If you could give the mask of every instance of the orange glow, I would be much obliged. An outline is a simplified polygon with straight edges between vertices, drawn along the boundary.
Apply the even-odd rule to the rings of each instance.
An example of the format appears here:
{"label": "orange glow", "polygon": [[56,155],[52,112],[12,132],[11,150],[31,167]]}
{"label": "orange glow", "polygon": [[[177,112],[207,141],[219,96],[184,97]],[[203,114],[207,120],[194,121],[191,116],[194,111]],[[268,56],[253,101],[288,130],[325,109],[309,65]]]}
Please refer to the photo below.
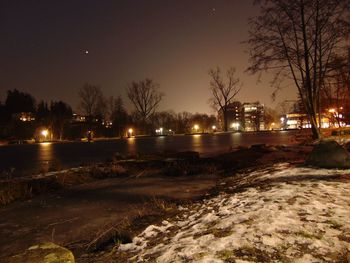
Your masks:
{"label": "orange glow", "polygon": [[47,129],[43,130],[42,129],[41,134],[46,138],[47,137],[49,133]]}

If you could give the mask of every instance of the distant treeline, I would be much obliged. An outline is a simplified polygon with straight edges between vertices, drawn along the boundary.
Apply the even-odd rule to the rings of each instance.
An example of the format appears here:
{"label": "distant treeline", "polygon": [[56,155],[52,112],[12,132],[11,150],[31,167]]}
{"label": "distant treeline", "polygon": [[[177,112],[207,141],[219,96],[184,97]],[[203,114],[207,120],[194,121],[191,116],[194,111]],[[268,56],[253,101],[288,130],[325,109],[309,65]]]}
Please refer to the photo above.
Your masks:
{"label": "distant treeline", "polygon": [[[132,112],[128,112],[124,106],[124,102],[120,96],[107,98],[104,97],[100,88],[86,83],[78,92],[80,99],[79,114],[74,114],[71,106],[66,102],[53,100],[49,102],[43,101],[37,101],[31,94],[17,90],[8,90],[5,102],[0,102],[0,138],[4,140],[19,140],[34,139],[39,140],[43,139],[41,133],[45,128],[49,133],[47,140],[73,140],[80,139],[87,136],[88,132],[92,132],[94,137],[121,137],[126,135],[128,129],[132,128],[134,134],[161,134],[186,133],[193,132],[194,124],[200,127],[194,132],[206,132],[211,130],[213,125],[217,123],[216,117],[212,115],[185,112],[177,113],[173,111],[156,111],[156,107],[142,115],[141,111],[136,110]],[[139,83],[134,83],[134,89]]]}

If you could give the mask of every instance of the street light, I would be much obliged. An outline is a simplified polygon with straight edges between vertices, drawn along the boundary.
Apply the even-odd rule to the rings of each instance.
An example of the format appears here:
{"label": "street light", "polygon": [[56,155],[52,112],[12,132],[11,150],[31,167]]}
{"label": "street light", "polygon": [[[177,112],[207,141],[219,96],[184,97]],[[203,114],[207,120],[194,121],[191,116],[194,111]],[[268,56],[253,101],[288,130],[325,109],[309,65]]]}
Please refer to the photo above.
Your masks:
{"label": "street light", "polygon": [[199,125],[195,124],[194,127],[195,132],[198,132],[199,128]]}
{"label": "street light", "polygon": [[238,131],[240,126],[241,125],[237,122],[233,123],[231,125],[232,128]]}
{"label": "street light", "polygon": [[275,122],[272,122],[271,125],[271,130],[274,130],[275,124]]}
{"label": "street light", "polygon": [[130,128],[128,130],[129,135],[132,136],[133,132],[133,130],[134,129]]}
{"label": "street light", "polygon": [[49,133],[50,132],[46,129],[45,129],[41,131],[41,135],[45,138],[43,139],[46,140]]}

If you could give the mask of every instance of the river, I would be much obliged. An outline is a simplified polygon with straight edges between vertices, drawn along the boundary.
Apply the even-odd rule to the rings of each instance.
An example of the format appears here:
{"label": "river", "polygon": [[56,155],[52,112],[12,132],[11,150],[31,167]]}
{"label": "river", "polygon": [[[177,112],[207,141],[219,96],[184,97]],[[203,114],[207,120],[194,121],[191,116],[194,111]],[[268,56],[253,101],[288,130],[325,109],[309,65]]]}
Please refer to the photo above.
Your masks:
{"label": "river", "polygon": [[27,175],[43,172],[50,170],[70,168],[102,161],[109,159],[116,153],[126,155],[169,152],[180,151],[196,151],[203,155],[208,155],[221,152],[227,152],[231,147],[240,146],[247,146],[255,144],[289,145],[293,143],[293,135],[296,131],[274,131],[272,132],[258,132],[234,133],[183,135],[154,137],[147,137],[129,138],[105,141],[98,141],[90,143],[84,142],[45,143],[22,145],[8,145],[0,147],[0,171],[3,177],[6,171],[12,171],[16,176]]}

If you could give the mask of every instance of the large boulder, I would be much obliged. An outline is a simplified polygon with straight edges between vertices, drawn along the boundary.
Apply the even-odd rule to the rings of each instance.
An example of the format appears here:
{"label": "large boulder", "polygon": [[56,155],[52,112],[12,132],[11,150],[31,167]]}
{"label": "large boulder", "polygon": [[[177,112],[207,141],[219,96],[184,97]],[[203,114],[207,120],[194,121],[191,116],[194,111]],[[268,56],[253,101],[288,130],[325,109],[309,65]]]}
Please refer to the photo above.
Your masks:
{"label": "large boulder", "polygon": [[335,141],[325,140],[318,143],[320,144],[315,145],[312,151],[306,160],[306,164],[309,165],[322,168],[350,168],[350,153],[344,148]]}
{"label": "large boulder", "polygon": [[349,151],[350,151],[350,141],[346,141],[348,142],[345,142],[344,147],[346,149]]}
{"label": "large boulder", "polygon": [[57,245],[53,243],[44,243],[39,245],[35,245],[27,249],[24,253],[13,256],[6,261],[6,263],[20,263],[18,262],[25,263],[74,263],[75,261],[74,257],[71,251],[67,249]]}

